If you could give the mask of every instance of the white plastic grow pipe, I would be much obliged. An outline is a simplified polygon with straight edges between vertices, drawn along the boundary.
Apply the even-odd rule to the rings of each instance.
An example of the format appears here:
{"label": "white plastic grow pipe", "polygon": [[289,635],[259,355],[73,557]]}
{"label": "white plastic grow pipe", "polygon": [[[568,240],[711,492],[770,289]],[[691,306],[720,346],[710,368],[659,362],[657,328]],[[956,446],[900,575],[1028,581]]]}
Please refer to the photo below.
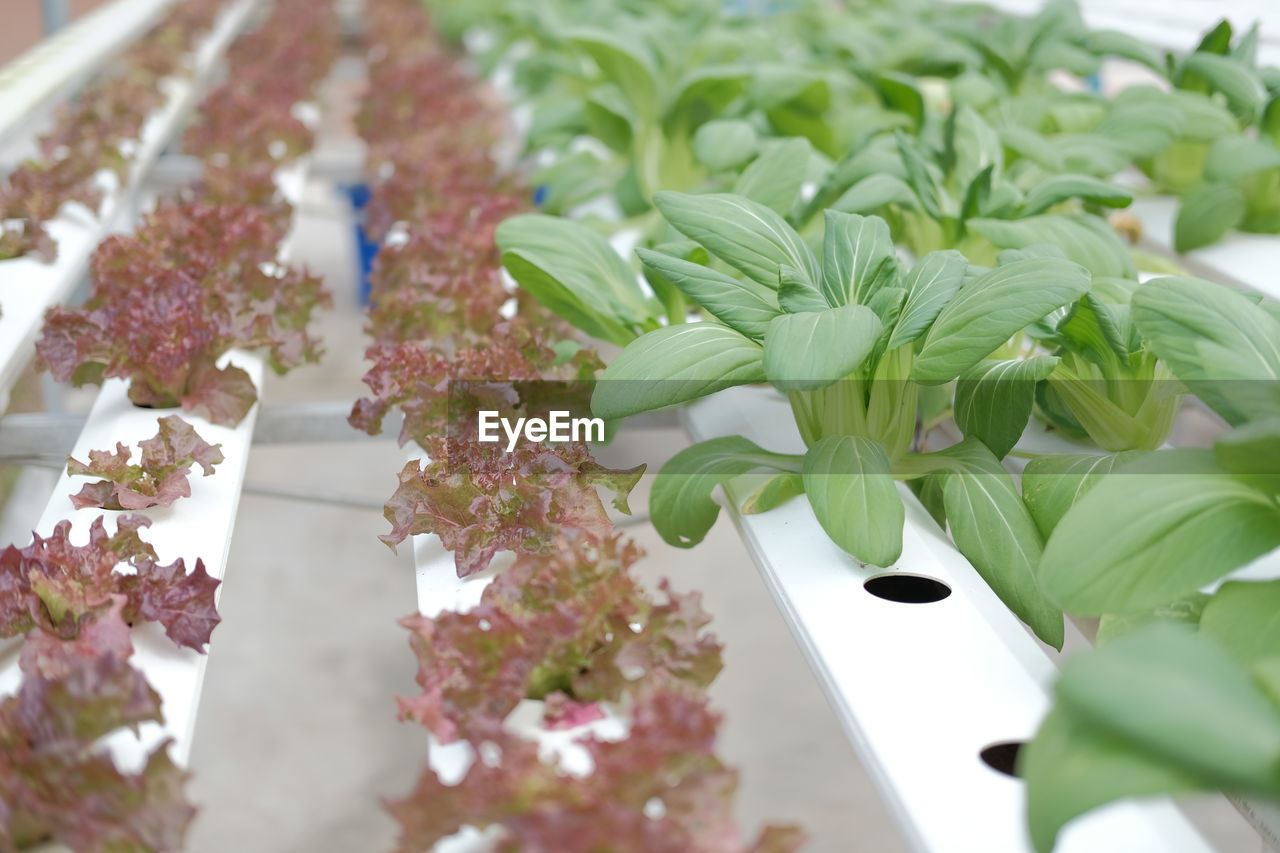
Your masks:
{"label": "white plastic grow pipe", "polygon": [[43,41],[0,69],[0,141],[4,140],[43,108],[61,98],[100,68],[106,61],[157,22],[161,15],[175,0],[113,0]]}
{"label": "white plastic grow pipe", "polygon": [[[126,184],[108,193],[97,216],[78,204],[65,206],[61,215],[48,226],[59,247],[57,261],[49,265],[31,257],[0,261],[0,411],[6,406],[8,394],[30,356],[46,309],[66,299],[85,273],[90,256],[100,241],[129,216],[144,178],[197,101],[202,83],[210,74],[217,60],[243,28],[259,0],[240,0],[225,12],[214,28],[197,49],[190,79],[170,78],[165,84],[169,94],[168,102],[145,122]],[[7,93],[0,89],[0,110],[7,108]],[[114,9],[114,5],[99,10],[105,12]],[[80,23],[95,19],[96,13]]]}
{"label": "white plastic grow pipe", "polygon": [[[139,511],[154,522],[141,536],[153,545],[162,564],[182,558],[190,571],[200,558],[210,575],[221,580],[224,574],[258,406],[235,428],[211,424],[205,419],[177,410],[139,409],[128,400],[126,380],[116,379],[106,381],[71,455],[85,462],[91,449],[114,449],[116,441],[132,445],[157,433],[157,417],[178,413],[209,443],[220,444],[225,460],[211,477],[201,477],[198,466],[191,474],[191,496],[177,501],[172,507]],[[148,753],[165,737],[175,738],[170,754],[178,765],[187,765],[207,656],[175,645],[157,624],[148,624],[133,631],[135,653],[131,663],[143,672],[162,698],[165,724],[145,723],[138,738],[126,731],[113,735],[110,740],[116,764],[123,770],[137,770]],[[85,543],[90,523],[104,515],[110,532],[121,513],[91,508],[75,511],[69,497],[93,478],[69,476],[64,468],[53,494],[37,526],[37,532],[46,537],[63,518],[73,522],[73,541]],[[0,669],[0,696],[14,693],[22,680],[16,661],[17,644],[11,644]],[[264,363],[258,355],[236,352],[223,359],[244,368],[260,389]]]}
{"label": "white plastic grow pipe", "polygon": [[[211,577],[223,580],[263,388],[264,361],[261,355],[234,350],[219,361],[219,365],[234,364],[246,370],[259,392],[259,401],[235,428],[212,424],[205,418],[177,410],[163,411],[137,408],[127,399],[128,383],[117,378],[105,381],[71,455],[84,462],[92,449],[113,449],[118,441],[135,447],[138,441],[155,435],[159,416],[178,412],[207,442],[220,444],[224,459],[211,477],[201,477],[198,467],[191,473],[191,496],[177,501],[173,506],[140,511],[154,522],[141,535],[153,545],[162,564],[181,558],[190,572],[199,558]],[[181,767],[188,763],[208,656],[175,645],[157,624],[148,623],[131,632],[136,652],[131,660],[161,696],[164,722],[143,724],[137,737],[125,729],[107,738],[116,764],[123,771],[136,771],[159,742],[171,737],[170,757]],[[69,497],[93,478],[69,476],[65,467],[36,529],[46,537],[63,518],[73,521],[73,541],[86,542],[88,527],[98,516],[106,516],[109,532],[120,514],[96,509],[75,510]],[[306,182],[310,157],[304,157],[276,172],[276,185],[286,200],[297,208]],[[9,642],[0,653],[0,696],[13,694],[22,682],[16,659],[20,643]],[[292,228],[276,254],[281,263],[288,262],[294,251]]]}

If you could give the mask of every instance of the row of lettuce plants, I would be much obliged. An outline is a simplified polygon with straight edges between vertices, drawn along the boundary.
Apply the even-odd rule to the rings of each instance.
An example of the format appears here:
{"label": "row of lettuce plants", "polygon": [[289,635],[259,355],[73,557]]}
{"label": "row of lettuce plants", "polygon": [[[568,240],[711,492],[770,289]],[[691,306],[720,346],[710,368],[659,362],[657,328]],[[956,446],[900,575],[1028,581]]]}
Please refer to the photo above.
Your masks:
{"label": "row of lettuce plants", "polygon": [[103,172],[111,173],[118,183],[127,180],[132,154],[138,145],[146,119],[166,102],[164,80],[186,73],[196,44],[212,29],[224,4],[219,0],[192,0],[174,5],[159,22],[119,56],[71,101],[60,107],[49,130],[38,139],[37,153],[8,174],[0,185],[0,260],[33,254],[47,261],[55,260],[58,248],[45,227],[68,202],[77,202],[95,212],[103,199]]}
{"label": "row of lettuce plants", "polygon": [[[1280,581],[1223,579],[1280,544],[1280,308],[1258,296],[1180,274],[1139,280],[1138,270],[1181,273],[1176,266],[1125,245],[1136,223],[1114,212],[1148,189],[1185,192],[1175,240],[1182,249],[1213,241],[1235,226],[1273,232],[1277,71],[1255,65],[1256,36],[1219,23],[1188,56],[1166,55],[1121,32],[1089,32],[1072,2],[1050,2],[1038,15],[1020,19],[966,4],[795,3],[772,15],[727,12],[719,2],[680,4],[551,0],[518,3],[430,3],[447,36],[469,44],[479,65],[510,86],[545,213],[506,218],[495,233],[504,266],[528,296],[593,338],[620,347],[593,390],[593,412],[609,420],[680,405],[732,385],[768,383],[788,399],[807,452],[787,455],[729,436],[682,451],[659,474],[650,500],[653,522],[671,545],[700,542],[718,515],[713,488],[748,471],[767,475],[747,508],[761,512],[804,493],[831,540],[865,565],[892,566],[900,554],[904,513],[895,481],[905,481],[1005,603],[1051,646],[1063,643],[1063,612],[1101,617],[1100,648],[1067,664],[1045,727],[1020,757],[1035,848],[1050,850],[1061,827],[1076,815],[1121,797],[1208,790],[1280,800],[1280,640],[1274,621]],[[1188,394],[1221,417],[1221,432],[1205,450],[1163,447]],[[1107,99],[1083,85],[1107,60],[1145,65],[1155,80]],[[1020,442],[1032,419],[1079,449],[1050,455]],[[606,235],[639,242],[634,257],[618,256]],[[963,439],[937,449],[937,425]]]}
{"label": "row of lettuce plants", "polygon": [[[191,570],[180,560],[165,566],[141,534],[152,522],[145,511],[192,495],[188,475],[197,463],[207,477],[222,460],[220,447],[208,444],[177,413],[158,417],[158,433],[138,445],[91,451],[87,462],[69,458],[68,473],[93,479],[71,498],[75,506],[128,514],[94,520],[85,545],[74,544],[71,521],[58,522],[50,535],[0,553],[0,635],[24,637],[18,659],[23,679],[16,693],[0,703],[0,848],[27,849],[53,840],[76,850],[180,851],[195,810],[182,791],[189,773],[172,763],[165,740],[137,770],[119,769],[103,738],[149,722],[163,723],[159,696],[132,662],[131,628],[158,621],[176,644],[202,653],[218,620],[214,596],[218,583],[198,560]],[[218,362],[231,348],[267,350],[269,363],[279,372],[319,357],[319,345],[305,329],[313,308],[329,300],[317,277],[283,263],[281,253],[293,212],[276,187],[275,173],[310,150],[313,137],[290,113],[294,105],[311,99],[336,55],[339,34],[333,8],[303,0],[278,0],[256,31],[240,38],[229,52],[226,81],[203,99],[199,117],[187,132],[188,149],[205,160],[202,181],[159,203],[132,234],[107,239],[92,256],[92,295],[82,308],[50,308],[36,359],[58,379],[79,385],[116,377],[129,380],[129,398],[138,406],[160,410],[177,408],[230,427],[244,419],[257,397],[247,372]],[[220,5],[191,0],[174,8],[173,21],[216,19]],[[265,109],[249,123],[239,95],[249,91]],[[111,100],[93,106],[97,88],[83,94],[80,110],[113,110]],[[159,53],[159,43],[133,48],[131,57]],[[170,41],[186,30],[161,28],[157,36]]]}
{"label": "row of lettuce plants", "polygon": [[[368,384],[373,395],[356,403],[350,421],[374,434],[392,408],[404,413],[400,444],[415,442],[426,456],[408,463],[386,510],[392,546],[413,534],[434,533],[453,554],[458,578],[494,572],[476,607],[404,618],[418,662],[419,695],[400,699],[401,715],[431,732],[433,759],[460,740],[471,745],[471,759],[459,779],[427,766],[411,792],[386,804],[400,827],[399,850],[419,852],[460,833],[481,831],[495,850],[793,851],[802,839],[795,828],[768,827],[754,843],[744,843],[730,811],[737,777],[713,752],[720,716],[709,707],[705,689],[721,669],[721,651],[696,594],[644,590],[629,572],[642,551],[615,529],[596,489],[608,489],[621,512],[643,469],[614,472],[596,463],[585,444],[528,444],[508,453],[477,440],[472,412],[489,405],[530,414],[547,410],[554,395],[593,375],[602,364],[566,324],[525,296],[514,296],[503,286],[493,232],[500,220],[527,208],[530,191],[518,176],[501,173],[487,153],[506,130],[501,106],[439,43],[419,5],[409,0],[376,0],[367,6],[370,87],[359,123],[369,148],[372,189],[368,226],[382,243],[373,270]],[[568,736],[587,761],[571,768],[549,758],[531,731]],[[597,728],[605,720],[622,721],[623,734]],[[515,562],[495,561],[497,553],[510,551]]]}

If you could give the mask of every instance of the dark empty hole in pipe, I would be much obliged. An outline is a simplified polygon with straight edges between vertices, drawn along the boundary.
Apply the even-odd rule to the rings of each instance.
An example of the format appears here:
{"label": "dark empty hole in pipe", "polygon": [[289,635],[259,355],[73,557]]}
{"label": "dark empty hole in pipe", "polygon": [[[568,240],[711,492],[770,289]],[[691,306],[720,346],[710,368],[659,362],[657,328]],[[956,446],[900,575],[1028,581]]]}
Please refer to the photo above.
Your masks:
{"label": "dark empty hole in pipe", "polygon": [[875,576],[867,580],[864,584],[866,591],[879,598],[895,602],[916,604],[937,602],[947,598],[951,593],[950,586],[936,579],[924,576],[904,573],[893,573]]}
{"label": "dark empty hole in pipe", "polygon": [[1017,778],[1016,769],[1017,758],[1023,743],[1022,741],[1010,741],[991,744],[980,751],[979,756],[986,765],[1002,774]]}

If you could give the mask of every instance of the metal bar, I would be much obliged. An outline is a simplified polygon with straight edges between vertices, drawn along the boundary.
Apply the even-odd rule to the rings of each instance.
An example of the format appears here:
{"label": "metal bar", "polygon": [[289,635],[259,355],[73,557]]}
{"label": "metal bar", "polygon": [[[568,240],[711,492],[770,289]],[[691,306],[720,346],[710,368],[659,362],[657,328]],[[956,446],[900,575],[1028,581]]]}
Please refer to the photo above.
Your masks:
{"label": "metal bar", "polygon": [[[147,189],[154,191],[166,191],[188,186],[198,181],[202,174],[202,160],[191,155],[176,153],[167,153],[160,157],[151,168],[146,179]],[[314,156],[308,170],[308,178],[334,183],[355,183],[364,177],[363,149],[328,153],[323,156]]]}
{"label": "metal bar", "polygon": [[[369,440],[386,440],[398,433],[399,425],[394,417],[388,420],[383,436],[370,437],[353,429],[346,421],[351,407],[344,403],[308,403],[302,404],[261,407],[252,440],[254,444],[324,443]],[[75,443],[87,420],[83,414],[22,413],[9,415],[0,420],[0,461],[34,460],[44,458],[64,459]]]}
{"label": "metal bar", "polygon": [[70,12],[68,0],[41,0],[42,16],[45,35],[51,35],[63,28],[70,22]]}
{"label": "metal bar", "polygon": [[[381,436],[369,436],[351,427],[347,420],[350,410],[349,404],[341,402],[315,402],[261,407],[252,440],[255,445],[268,445],[390,440],[399,433],[401,416],[397,413],[388,416]],[[86,423],[86,416],[81,414],[39,413],[17,413],[0,418],[0,462],[27,463],[42,459],[65,459]],[[679,428],[676,412],[654,412],[628,419],[627,428],[652,429]]]}

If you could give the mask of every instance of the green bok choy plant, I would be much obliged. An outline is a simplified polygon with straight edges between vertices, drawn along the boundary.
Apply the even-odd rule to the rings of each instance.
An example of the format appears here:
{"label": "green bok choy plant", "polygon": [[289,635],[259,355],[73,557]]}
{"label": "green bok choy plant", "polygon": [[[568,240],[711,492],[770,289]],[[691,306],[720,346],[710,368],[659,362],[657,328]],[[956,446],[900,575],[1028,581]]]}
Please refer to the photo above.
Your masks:
{"label": "green bok choy plant", "polygon": [[1157,355],[1188,388],[1233,427],[1208,448],[1040,458],[1029,463],[1022,483],[1027,504],[1048,541],[1037,574],[1046,595],[1071,612],[1102,617],[1097,650],[1067,664],[1056,688],[1057,704],[1019,759],[1020,773],[1027,779],[1030,828],[1037,850],[1049,852],[1061,827],[1076,815],[1121,797],[1209,790],[1280,800],[1280,581],[1242,577],[1222,583],[1233,571],[1280,547],[1280,316],[1274,304],[1196,278],[1161,278],[1142,285],[1131,297],[1132,321]]}
{"label": "green bok choy plant", "polygon": [[[935,511],[944,513],[958,546],[1008,605],[1047,642],[1061,645],[1062,613],[1047,604],[1034,579],[1043,540],[997,454],[975,437],[937,453],[912,453],[920,389],[993,368],[986,359],[1028,325],[1079,299],[1091,286],[1088,271],[1059,255],[1009,252],[993,270],[973,267],[956,251],[931,253],[909,268],[899,259],[883,219],[827,211],[821,259],[773,209],[736,195],[659,193],[654,201],[669,223],[714,259],[714,267],[656,250],[639,250],[648,279],[666,281],[709,314],[707,321],[672,325],[646,332],[625,346],[603,372],[592,400],[595,415],[612,419],[678,405],[734,385],[768,382],[788,397],[807,450],[804,455],[775,454],[741,437],[715,438],[673,456],[655,483],[651,504],[653,521],[666,541],[686,548],[701,541],[719,513],[710,495],[717,484],[761,468],[774,475],[752,502],[761,511],[800,491],[808,495],[817,519],[836,544],[861,561],[887,567],[901,555],[904,510],[893,480],[913,481],[936,494]],[[1016,394],[1024,426],[1031,409],[1034,382],[1048,377],[1058,359],[1044,356],[1005,361],[987,386],[1002,399]]]}

